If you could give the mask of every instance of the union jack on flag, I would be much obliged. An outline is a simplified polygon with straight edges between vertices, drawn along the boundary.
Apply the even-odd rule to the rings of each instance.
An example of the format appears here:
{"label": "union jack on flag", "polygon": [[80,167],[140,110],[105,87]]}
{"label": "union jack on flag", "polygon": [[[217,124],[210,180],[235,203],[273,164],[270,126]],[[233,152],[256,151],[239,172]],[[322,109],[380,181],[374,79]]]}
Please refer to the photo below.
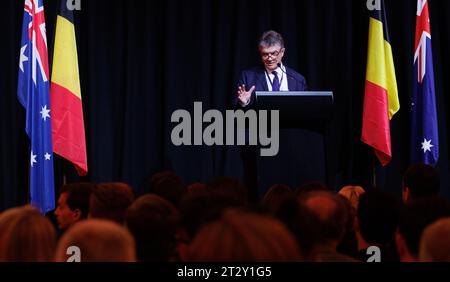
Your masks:
{"label": "union jack on flag", "polygon": [[430,23],[428,5],[427,0],[417,0],[417,6],[415,44],[414,65],[413,94],[411,104],[412,109],[411,146],[411,163],[420,162],[431,165],[436,165],[439,157],[439,149],[438,128],[436,108],[434,79]]}
{"label": "union jack on flag", "polygon": [[18,98],[20,102],[26,110],[26,132],[30,139],[30,196],[31,204],[44,213],[55,208],[52,137],[49,83],[49,68],[47,50],[47,44],[45,22],[43,0],[25,0],[20,53],[18,81]]}

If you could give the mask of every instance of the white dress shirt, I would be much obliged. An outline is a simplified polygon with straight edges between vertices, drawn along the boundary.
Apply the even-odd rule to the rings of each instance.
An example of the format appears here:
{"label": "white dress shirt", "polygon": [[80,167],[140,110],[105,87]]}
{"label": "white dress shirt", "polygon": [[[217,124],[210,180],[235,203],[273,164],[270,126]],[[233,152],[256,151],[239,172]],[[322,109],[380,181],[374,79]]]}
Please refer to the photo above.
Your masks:
{"label": "white dress shirt", "polygon": [[[289,91],[288,86],[287,77],[285,72],[286,70],[283,64],[281,64],[281,68],[279,67],[276,69],[274,70],[277,72],[277,76],[280,82],[280,91]],[[272,91],[272,82],[274,78],[274,74],[271,72],[272,73],[268,73],[266,70],[265,74],[267,75],[265,75],[268,88],[268,91]]]}
{"label": "white dress shirt", "polygon": [[[288,86],[287,77],[285,72],[286,70],[285,66],[281,63],[281,69],[279,66],[275,71],[277,72],[277,76],[280,82],[280,91],[289,91]],[[269,73],[265,70],[266,84],[267,82],[268,91],[272,91],[272,82],[274,78],[274,74],[273,73]],[[251,99],[249,99],[246,103],[242,103],[240,100],[239,102],[241,106],[245,107],[249,104]]]}

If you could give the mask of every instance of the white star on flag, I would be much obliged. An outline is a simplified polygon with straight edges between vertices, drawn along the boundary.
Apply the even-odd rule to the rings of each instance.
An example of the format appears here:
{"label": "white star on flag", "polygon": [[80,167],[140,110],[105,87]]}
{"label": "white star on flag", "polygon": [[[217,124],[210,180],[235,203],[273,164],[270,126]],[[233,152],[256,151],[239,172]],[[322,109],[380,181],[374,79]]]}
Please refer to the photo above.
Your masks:
{"label": "white star on flag", "polygon": [[31,151],[30,162],[32,168],[33,166],[33,164],[38,162],[36,160],[37,155],[35,155],[34,156],[33,151]]}
{"label": "white star on flag", "polygon": [[51,156],[47,151],[45,155],[44,154],[45,160],[50,160]]}
{"label": "white star on flag", "polygon": [[26,57],[24,53],[27,47],[27,44],[26,44],[21,48],[20,55],[20,59],[19,66],[21,71],[24,72],[23,65],[24,62],[28,61],[28,57]]}
{"label": "white star on flag", "polygon": [[431,140],[426,140],[428,139],[424,138],[424,142],[422,142],[422,148],[421,148],[425,154],[428,150],[429,151],[431,152],[431,149],[434,145],[431,144]]}
{"label": "white star on flag", "polygon": [[42,110],[40,112],[42,116],[42,118],[45,122],[46,120],[46,118],[50,118],[49,111],[50,113],[50,109],[47,109],[47,107],[45,104],[43,108],[42,106]]}

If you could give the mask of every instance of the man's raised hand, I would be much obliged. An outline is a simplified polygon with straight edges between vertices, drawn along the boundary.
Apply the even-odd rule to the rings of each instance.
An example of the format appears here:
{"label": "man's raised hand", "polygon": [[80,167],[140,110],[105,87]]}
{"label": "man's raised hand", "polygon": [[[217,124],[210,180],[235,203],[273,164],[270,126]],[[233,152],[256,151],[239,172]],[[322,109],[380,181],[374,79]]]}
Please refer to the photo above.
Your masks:
{"label": "man's raised hand", "polygon": [[248,90],[250,91],[246,91],[244,83],[243,85],[239,86],[238,87],[237,95],[239,100],[242,105],[247,105],[249,102],[251,95],[255,88],[255,86],[253,86]]}

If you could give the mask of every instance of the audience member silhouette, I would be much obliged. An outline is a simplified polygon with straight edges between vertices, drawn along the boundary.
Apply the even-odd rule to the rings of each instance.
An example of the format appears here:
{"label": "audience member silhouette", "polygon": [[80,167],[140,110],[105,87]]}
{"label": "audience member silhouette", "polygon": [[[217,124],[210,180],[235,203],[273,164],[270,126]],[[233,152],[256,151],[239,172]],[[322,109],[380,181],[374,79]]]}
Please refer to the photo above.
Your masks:
{"label": "audience member silhouette", "polygon": [[345,255],[337,252],[337,248],[344,236],[349,216],[348,211],[342,198],[335,193],[324,191],[315,191],[304,194],[300,199],[300,203],[306,211],[305,216],[309,218],[310,228],[315,235],[312,241],[312,250],[310,256],[312,260],[320,262],[353,262],[357,260]]}
{"label": "audience member silhouette", "polygon": [[333,192],[319,190],[301,194],[301,197],[289,197],[285,199],[276,214],[277,218],[282,220],[295,236],[299,245],[301,251],[307,261],[324,262],[329,262],[340,261],[344,262],[357,261],[346,254],[337,253],[337,247],[340,243],[345,233],[348,220],[348,211],[343,199]]}
{"label": "audience member silhouette", "polygon": [[60,190],[60,194],[55,212],[56,220],[57,218],[58,228],[61,230],[65,230],[74,224],[79,221],[87,218],[89,211],[90,196],[96,185],[92,183],[72,183],[63,185]]}
{"label": "audience member silhouette", "polygon": [[227,198],[230,202],[234,202],[237,205],[244,205],[248,203],[248,196],[247,189],[242,183],[235,179],[228,177],[215,177],[212,181],[208,182],[206,188],[209,193],[216,195],[222,198]]}
{"label": "audience member silhouette", "polygon": [[367,261],[371,254],[367,254],[367,248],[371,246],[376,246],[380,248],[381,252],[381,261],[386,262],[398,262],[399,260],[396,250],[395,243],[395,232],[398,226],[400,208],[400,204],[395,197],[378,189],[371,189],[360,196],[356,220],[356,232],[358,240],[359,258],[362,261]]}
{"label": "audience member silhouette", "polygon": [[187,191],[187,189],[180,177],[171,171],[164,171],[156,173],[152,176],[148,185],[148,192],[155,194],[171,202],[174,206],[178,208],[180,201],[183,196]]}
{"label": "audience member silhouette", "polygon": [[345,229],[344,235],[342,239],[337,247],[337,252],[343,254],[347,255],[353,258],[359,258],[358,248],[358,244],[355,227],[356,215],[356,210],[354,210],[351,202],[345,197],[340,194],[338,195],[342,200],[345,205],[347,211],[348,217],[347,223]]}
{"label": "audience member silhouette", "polygon": [[197,232],[202,226],[215,220],[221,217],[222,213],[226,208],[233,207],[239,207],[243,206],[240,201],[236,201],[234,197],[224,196],[219,193],[212,193],[209,191],[198,191],[194,193],[189,193],[183,197],[180,206],[181,221],[180,223],[186,234],[186,242],[188,242],[195,236]]}
{"label": "audience member silhouette", "polygon": [[428,197],[433,196],[437,196],[439,192],[440,188],[440,179],[439,175],[437,171],[434,167],[421,163],[410,165],[406,171],[403,176],[402,187],[402,198],[404,203],[420,198]]}
{"label": "audience member silhouette", "polygon": [[0,214],[0,262],[47,262],[52,261],[56,245],[56,232],[50,220],[44,216],[36,209],[30,206],[23,206],[10,209]]}
{"label": "audience member silhouette", "polygon": [[174,261],[177,257],[176,251],[177,243],[177,227],[179,216],[178,212],[174,205],[160,196],[152,194],[148,194],[140,197],[128,208],[126,215],[126,225],[134,237],[136,242],[136,250],[138,261]]}
{"label": "audience member silhouette", "polygon": [[283,200],[285,198],[290,195],[294,195],[292,191],[288,185],[280,184],[274,184],[276,185],[271,186],[264,196],[262,200],[262,204],[271,214],[275,214]]}
{"label": "audience member silhouette", "polygon": [[124,227],[110,220],[96,219],[89,219],[78,223],[68,230],[67,230],[58,243],[56,251],[55,260],[59,262],[64,262],[71,258],[72,253],[67,254],[68,247],[74,246],[78,248],[81,262],[131,262],[136,261],[135,248],[135,242],[130,232]]}
{"label": "audience member silhouette", "polygon": [[402,262],[414,262],[419,261],[419,246],[423,231],[426,227],[441,218],[448,217],[450,216],[450,203],[445,199],[436,196],[416,200],[406,205],[401,214],[400,217],[399,227],[396,234],[396,238],[397,252]]}
{"label": "audience member silhouette", "polygon": [[116,222],[120,224],[124,224],[125,215],[127,208],[130,206],[134,199],[134,194],[132,188],[128,184],[116,182],[109,183],[98,184],[95,189],[94,189],[90,198],[89,217],[94,218],[108,219]]}
{"label": "audience member silhouette", "polygon": [[419,253],[419,257],[421,261],[430,262],[450,262],[450,217],[446,217],[438,220],[424,229],[421,240]]}
{"label": "audience member silhouette", "polygon": [[271,217],[252,213],[237,209],[228,209],[223,214],[221,218],[204,226],[198,233],[182,258],[185,261],[209,261],[232,262],[259,262],[290,261],[300,261],[301,258],[297,244],[294,237],[283,224]]}

